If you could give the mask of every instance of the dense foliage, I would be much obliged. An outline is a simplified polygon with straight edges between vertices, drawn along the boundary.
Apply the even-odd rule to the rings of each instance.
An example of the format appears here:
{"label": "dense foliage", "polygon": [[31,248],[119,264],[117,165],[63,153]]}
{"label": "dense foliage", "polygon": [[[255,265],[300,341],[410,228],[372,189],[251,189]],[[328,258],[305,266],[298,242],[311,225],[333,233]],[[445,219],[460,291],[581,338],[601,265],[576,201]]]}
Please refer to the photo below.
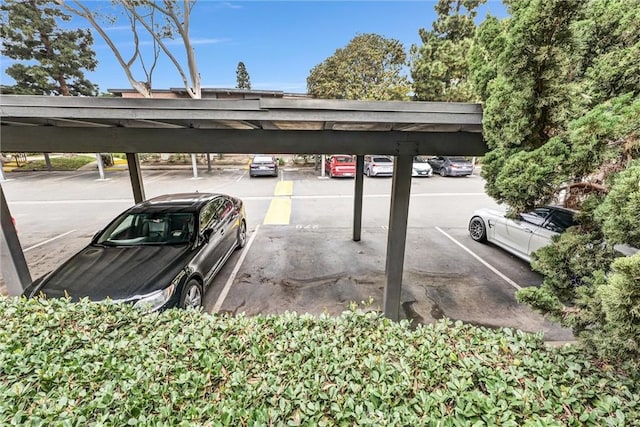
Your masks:
{"label": "dense foliage", "polygon": [[31,0],[27,1],[5,0],[0,5],[2,47],[1,54],[16,61],[6,69],[6,73],[15,80],[15,86],[2,86],[2,93],[37,95],[75,95],[96,96],[99,89],[85,77],[83,70],[93,71],[97,64],[95,53],[92,49],[93,39],[91,32],[83,29],[71,30],[61,28],[61,23],[70,20],[70,16],[65,14],[49,0]]}
{"label": "dense foliage", "polygon": [[475,28],[474,20],[477,14],[477,7],[487,0],[439,0],[435,7],[437,18],[434,22],[431,32],[421,28],[419,32],[422,42],[420,46],[415,45],[410,48],[412,57],[411,70],[414,86],[414,96],[415,100],[432,101],[476,101],[477,97],[469,78],[469,69],[468,58],[474,38]]}
{"label": "dense foliage", "polygon": [[238,63],[236,72],[237,82],[236,88],[245,89],[251,90],[250,77],[245,65],[242,61]]}
{"label": "dense foliage", "polygon": [[620,243],[640,248],[640,179],[638,161],[640,157],[640,0],[508,0],[507,5],[510,16],[503,20],[489,18],[479,26],[471,53],[470,78],[484,102],[484,132],[490,151],[482,162],[487,193],[516,213],[542,203],[560,203],[579,210],[580,225],[565,233],[551,245],[534,254],[533,267],[545,275],[543,286],[519,291],[518,298],[572,328],[585,346],[603,357],[638,358],[640,354],[640,318],[637,314],[640,298],[637,289],[640,255],[617,261],[614,246]]}
{"label": "dense foliage", "polygon": [[425,327],[412,328],[374,315],[348,312],[337,318],[292,315],[239,317],[212,316],[193,311],[174,310],[146,316],[127,305],[0,298],[0,396],[0,424],[28,425],[194,425],[506,425],[630,425],[638,421],[639,379],[616,368],[595,365],[571,348],[547,349],[539,337],[506,329],[497,331],[444,321]]}
{"label": "dense foliage", "polygon": [[353,38],[346,47],[337,49],[335,53],[324,61],[313,68],[307,78],[308,93],[318,98],[333,99],[369,100],[407,100],[412,86],[402,73],[402,69],[406,62],[406,54],[402,45],[398,40],[385,38],[376,34],[360,34]]}

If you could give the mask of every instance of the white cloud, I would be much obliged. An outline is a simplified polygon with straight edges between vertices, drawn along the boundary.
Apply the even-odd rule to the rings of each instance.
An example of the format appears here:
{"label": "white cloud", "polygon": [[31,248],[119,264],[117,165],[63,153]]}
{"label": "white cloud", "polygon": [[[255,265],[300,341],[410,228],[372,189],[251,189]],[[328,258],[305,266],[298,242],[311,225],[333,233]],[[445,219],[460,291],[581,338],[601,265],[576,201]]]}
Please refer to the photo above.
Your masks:
{"label": "white cloud", "polygon": [[105,32],[112,32],[129,30],[130,31],[131,30],[131,26],[127,25],[121,25],[117,26],[107,27],[104,28]]}
{"label": "white cloud", "polygon": [[244,7],[240,5],[228,2],[221,2],[219,5],[219,7],[227,8],[232,9],[241,9]]}

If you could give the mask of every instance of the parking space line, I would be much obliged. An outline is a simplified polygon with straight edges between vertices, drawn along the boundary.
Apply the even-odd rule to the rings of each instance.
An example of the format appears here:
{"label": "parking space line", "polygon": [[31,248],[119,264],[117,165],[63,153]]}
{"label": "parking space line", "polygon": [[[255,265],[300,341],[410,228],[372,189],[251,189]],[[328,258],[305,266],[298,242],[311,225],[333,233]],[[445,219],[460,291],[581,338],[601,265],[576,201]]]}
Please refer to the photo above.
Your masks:
{"label": "parking space line", "polygon": [[459,242],[454,238],[440,228],[436,226],[435,229],[441,233],[481,263],[513,287],[518,290],[522,290],[522,287],[502,273],[494,267]]}
{"label": "parking space line", "polygon": [[37,244],[24,249],[23,252],[26,252],[51,242],[57,239],[66,236],[78,230],[74,229],[72,230],[67,232],[59,235],[47,240]]}
{"label": "parking space line", "polygon": [[231,274],[228,279],[211,312],[216,314],[220,309],[224,301],[225,300],[239,270],[244,261],[249,250],[258,232],[260,225],[258,224],[255,229],[246,245],[243,250]]}
{"label": "parking space line", "polygon": [[264,219],[263,224],[276,225],[288,225],[290,222],[290,218],[292,202],[291,198],[273,198]]}
{"label": "parking space line", "polygon": [[274,193],[275,196],[291,196],[293,193],[293,181],[279,181],[276,185]]}

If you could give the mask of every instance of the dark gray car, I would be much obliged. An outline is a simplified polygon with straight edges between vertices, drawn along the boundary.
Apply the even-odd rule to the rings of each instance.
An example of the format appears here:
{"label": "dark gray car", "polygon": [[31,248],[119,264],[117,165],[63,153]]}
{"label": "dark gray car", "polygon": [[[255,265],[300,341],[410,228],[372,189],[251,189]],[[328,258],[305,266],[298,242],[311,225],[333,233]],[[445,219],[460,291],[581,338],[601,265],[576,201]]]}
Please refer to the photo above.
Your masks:
{"label": "dark gray car", "polygon": [[445,176],[465,176],[472,175],[473,171],[473,164],[465,158],[461,157],[436,156],[428,159],[428,163],[432,166],[433,173],[437,173],[444,177]]}
{"label": "dark gray car", "polygon": [[278,176],[278,160],[272,156],[264,155],[257,155],[254,156],[250,165],[249,173],[250,177],[259,176]]}

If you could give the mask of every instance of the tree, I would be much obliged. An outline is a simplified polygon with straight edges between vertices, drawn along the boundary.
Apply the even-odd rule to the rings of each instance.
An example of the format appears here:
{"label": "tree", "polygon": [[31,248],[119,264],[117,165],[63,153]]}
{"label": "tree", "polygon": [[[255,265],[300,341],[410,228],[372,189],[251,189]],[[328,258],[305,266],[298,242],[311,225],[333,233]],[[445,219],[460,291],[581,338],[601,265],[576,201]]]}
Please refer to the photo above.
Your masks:
{"label": "tree", "polygon": [[640,316],[637,312],[640,296],[637,287],[640,256],[617,260],[616,244],[640,245],[637,213],[640,209],[639,165],[640,151],[640,28],[640,0],[511,0],[508,5],[511,16],[500,23],[493,17],[479,27],[471,54],[471,78],[484,103],[484,135],[490,150],[482,164],[488,193],[516,213],[540,203],[567,201],[577,210],[578,225],[554,239],[554,243],[533,254],[532,267],[544,275],[543,285],[518,291],[517,298],[572,329],[583,345],[601,357],[633,358],[640,363]]}
{"label": "tree", "polygon": [[474,21],[479,6],[487,0],[439,0],[435,7],[437,18],[433,25],[432,32],[421,28],[419,32],[422,42],[422,46],[412,45],[411,50],[412,59],[411,68],[411,75],[414,83],[414,96],[416,100],[437,101],[476,101],[477,97],[473,90],[473,86],[469,80],[468,54],[471,48],[476,27]]}
{"label": "tree", "polygon": [[6,73],[15,80],[16,84],[10,87],[2,87],[2,93],[45,95],[80,95],[91,96],[98,94],[98,88],[85,77],[83,70],[93,71],[97,64],[95,53],[92,49],[93,39],[90,31],[81,29],[73,30],[62,30],[59,23],[69,21],[71,17],[47,0],[31,0],[25,1],[7,0],[0,4],[0,10],[2,18],[1,33],[3,41],[1,51],[4,56],[20,61],[6,68]]}
{"label": "tree", "polygon": [[251,88],[250,77],[246,69],[245,65],[241,60],[238,64],[236,72],[237,78],[237,88],[250,90]]}
{"label": "tree", "polygon": [[360,34],[353,38],[346,47],[336,50],[334,54],[312,69],[307,79],[308,92],[315,97],[328,99],[395,100],[407,100],[411,88],[408,79],[402,75],[402,68],[406,62],[406,56],[403,46],[398,40],[385,38],[376,34]]}
{"label": "tree", "polygon": [[[189,96],[196,99],[201,99],[201,82],[194,50],[189,34],[190,22],[190,15],[195,4],[195,0],[185,0],[181,3],[170,0],[155,1],[151,0],[114,0],[113,4],[121,10],[131,28],[134,45],[134,49],[129,59],[125,60],[124,55],[105,31],[106,25],[100,21],[105,19],[107,25],[111,25],[117,21],[117,16],[103,16],[78,0],[54,0],[68,11],[86,19],[96,31],[100,34],[112,51],[125,73],[132,87],[145,97],[152,97],[152,78],[160,53],[164,53],[174,66],[183,81],[185,89]],[[188,74],[184,69],[176,54],[170,50],[168,41],[177,37],[181,40],[188,70]],[[151,38],[153,46],[150,54],[142,52],[140,48],[144,33]],[[139,64],[145,77],[142,81],[134,76],[134,64]]]}

